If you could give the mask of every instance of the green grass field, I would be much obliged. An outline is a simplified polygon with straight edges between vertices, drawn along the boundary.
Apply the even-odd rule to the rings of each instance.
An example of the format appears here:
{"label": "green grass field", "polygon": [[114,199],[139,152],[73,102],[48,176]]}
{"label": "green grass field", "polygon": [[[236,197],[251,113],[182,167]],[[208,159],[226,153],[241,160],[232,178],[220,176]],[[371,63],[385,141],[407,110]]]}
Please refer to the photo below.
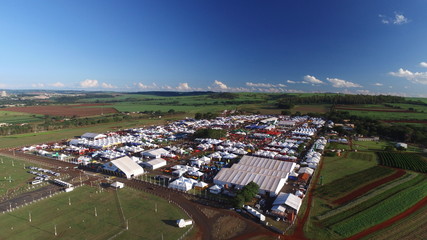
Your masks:
{"label": "green grass field", "polygon": [[30,164],[25,162],[21,160],[14,159],[0,155],[0,197],[3,196],[13,194],[17,194],[24,191],[27,191],[30,186],[27,182],[32,181],[35,175],[26,172],[29,170],[24,168],[26,166],[37,166],[34,164]]}
{"label": "green grass field", "polygon": [[[101,191],[95,188],[85,186],[68,193],[62,193],[49,198],[18,209],[12,212],[0,215],[0,239],[86,239],[108,239],[118,234],[114,239],[162,239],[162,234],[164,239],[178,239],[189,227],[181,229],[173,225],[174,221],[181,218],[189,218],[180,209],[169,204],[166,200],[131,189],[124,188],[119,190],[117,199],[115,190]],[[122,215],[129,223],[129,230],[125,230],[126,223]],[[119,199],[123,209],[123,215],[120,209]],[[58,236],[54,236],[56,226]],[[30,212],[32,221],[28,222]],[[157,203],[157,212],[154,210]],[[96,207],[97,216],[94,215]]]}
{"label": "green grass field", "polygon": [[382,120],[427,120],[427,112],[422,113],[414,112],[382,112],[370,111],[348,110],[338,110],[341,111],[345,111],[349,112],[350,115],[353,115],[361,117],[368,117],[373,119]]}
{"label": "green grass field", "polygon": [[387,146],[392,146],[392,144],[390,142],[386,141],[353,141],[353,149],[360,151],[372,151],[385,150],[383,149]]}
{"label": "green grass field", "polygon": [[0,111],[0,123],[6,123],[13,124],[26,123],[42,121],[42,119],[43,115],[39,115],[26,113],[16,112],[4,111]]}
{"label": "green grass field", "polygon": [[291,112],[293,113],[300,112],[301,114],[312,113],[327,113],[329,110],[331,106],[332,105],[326,104],[308,104],[306,105],[296,105],[294,108],[293,107]]}

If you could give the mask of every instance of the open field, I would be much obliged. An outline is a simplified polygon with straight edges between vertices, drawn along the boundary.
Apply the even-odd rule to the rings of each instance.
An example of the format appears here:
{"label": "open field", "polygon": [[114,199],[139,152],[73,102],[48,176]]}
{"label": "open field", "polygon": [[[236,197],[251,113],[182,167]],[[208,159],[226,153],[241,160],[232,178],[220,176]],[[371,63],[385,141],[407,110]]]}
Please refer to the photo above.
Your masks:
{"label": "open field", "polygon": [[353,149],[360,151],[376,151],[385,150],[383,149],[387,146],[392,146],[392,144],[390,142],[386,141],[354,141],[352,142],[353,146]]}
{"label": "open field", "polygon": [[322,104],[314,105],[316,104],[312,104],[308,105],[297,105],[293,108],[292,109],[291,113],[300,112],[301,114],[312,113],[327,113],[329,110],[331,106],[332,105],[326,104]]}
{"label": "open field", "polygon": [[[28,188],[29,186],[28,182],[32,180],[35,175],[26,172],[29,170],[24,167],[29,165],[29,164],[17,159],[14,159],[0,155],[0,197],[15,193],[18,193]],[[36,166],[33,163],[32,166]]]}
{"label": "open field", "polygon": [[[181,229],[173,225],[174,221],[181,218],[187,218],[185,214],[179,209],[170,205],[167,201],[161,198],[130,189],[120,189],[117,198],[115,190],[101,191],[97,188],[81,187],[70,193],[63,193],[0,216],[0,239],[47,239],[54,238],[54,228],[56,224],[58,239],[107,239],[117,234],[116,239],[163,239],[178,239],[188,228]],[[126,219],[129,223],[129,230],[125,231]],[[32,221],[28,222],[30,212]],[[157,212],[154,211],[157,203]],[[94,215],[96,207],[97,216]],[[123,211],[119,210],[122,205]]]}
{"label": "open field", "polygon": [[47,115],[54,116],[63,116],[70,117],[77,116],[75,117],[95,116],[104,114],[117,113],[117,110],[109,106],[105,107],[101,106],[104,104],[93,105],[95,104],[81,104],[77,105],[58,105],[36,106],[18,107],[14,107],[4,108],[3,111],[8,111],[24,113],[37,114]]}
{"label": "open field", "polygon": [[41,121],[43,116],[39,114],[34,114],[19,112],[4,111],[0,111],[0,123],[18,124],[23,123],[27,123]]}
{"label": "open field", "polygon": [[325,185],[344,177],[359,172],[377,165],[376,161],[367,161],[360,159],[345,158],[343,155],[339,157],[324,157],[324,169],[320,175],[323,176],[323,185]]}
{"label": "open field", "polygon": [[377,111],[355,110],[344,110],[348,112],[349,112],[350,115],[353,115],[361,117],[368,117],[372,119],[383,120],[401,120],[405,121],[412,120],[427,120],[427,114],[426,112],[422,113],[416,112],[381,112]]}

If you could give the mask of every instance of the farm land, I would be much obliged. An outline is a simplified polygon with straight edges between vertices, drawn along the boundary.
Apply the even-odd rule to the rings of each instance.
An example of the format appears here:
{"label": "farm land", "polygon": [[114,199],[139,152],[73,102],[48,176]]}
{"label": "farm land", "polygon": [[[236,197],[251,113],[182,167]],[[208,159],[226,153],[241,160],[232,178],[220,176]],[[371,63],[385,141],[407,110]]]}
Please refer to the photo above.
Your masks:
{"label": "farm land", "polygon": [[[356,152],[344,152],[341,157],[323,157],[324,165],[320,174],[323,180],[323,186],[318,186],[314,194],[314,205],[310,214],[310,219],[306,222],[305,231],[306,237],[313,239],[338,239],[347,238],[401,214],[427,197],[427,176],[416,172],[393,168],[384,167],[379,165],[382,155],[392,155],[394,160],[399,163],[393,166],[405,169],[414,170],[421,172],[426,163],[423,158],[417,148],[412,149],[413,153],[393,153],[383,152],[385,146],[390,146],[389,142],[384,141],[376,142],[364,142],[354,141],[352,148],[360,150]],[[382,232],[394,232],[396,228],[400,229],[400,225],[395,224],[394,227],[386,227]],[[424,208],[409,216],[417,219],[422,218],[419,212],[425,212]],[[370,232],[365,239],[377,239],[375,235],[369,236]]]}

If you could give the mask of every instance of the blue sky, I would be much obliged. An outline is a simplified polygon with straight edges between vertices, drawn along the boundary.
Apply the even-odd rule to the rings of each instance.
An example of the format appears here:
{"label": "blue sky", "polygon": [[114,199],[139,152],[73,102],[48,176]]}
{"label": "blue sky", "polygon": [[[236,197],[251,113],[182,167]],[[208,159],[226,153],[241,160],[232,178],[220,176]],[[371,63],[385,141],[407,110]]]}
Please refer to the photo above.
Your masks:
{"label": "blue sky", "polygon": [[192,1],[182,0],[164,1],[56,0],[23,1],[17,0],[2,0],[0,6],[0,89],[59,89],[129,91],[171,90],[186,91],[201,90],[224,91],[301,92],[338,92],[375,94],[379,93],[427,97],[427,0],[399,1],[392,0],[370,1],[363,0],[303,1]]}

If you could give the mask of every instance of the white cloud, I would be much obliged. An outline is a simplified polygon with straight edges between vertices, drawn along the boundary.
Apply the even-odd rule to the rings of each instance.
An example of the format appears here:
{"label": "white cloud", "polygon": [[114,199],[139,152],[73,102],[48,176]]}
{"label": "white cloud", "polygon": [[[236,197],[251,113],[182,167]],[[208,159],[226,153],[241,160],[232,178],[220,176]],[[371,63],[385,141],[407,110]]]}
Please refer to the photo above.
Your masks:
{"label": "white cloud", "polygon": [[60,82],[56,82],[52,84],[50,84],[50,86],[57,87],[63,87],[66,85]]}
{"label": "white cloud", "polygon": [[80,86],[83,88],[88,88],[97,87],[99,86],[98,81],[98,80],[87,79],[85,80],[81,82],[80,81]]}
{"label": "white cloud", "polygon": [[102,85],[101,83],[102,88],[109,88],[109,89],[113,88],[117,88],[117,87],[111,84],[103,82]]}
{"label": "white cloud", "polygon": [[400,25],[411,22],[410,21],[410,20],[402,14],[395,12],[394,15],[394,17],[390,17],[386,15],[380,14],[378,15],[381,20],[382,23],[385,24],[391,24],[391,23],[395,25]]}
{"label": "white cloud", "polygon": [[422,67],[426,67],[427,69],[427,62],[420,62],[419,66],[420,65]]}
{"label": "white cloud", "polygon": [[33,86],[31,87],[36,88],[41,88],[45,87],[45,84],[41,83],[36,83],[31,85]]}
{"label": "white cloud", "polygon": [[251,87],[268,88],[282,88],[287,86],[283,84],[279,84],[263,83],[258,83],[246,82],[246,86]]}
{"label": "white cloud", "polygon": [[213,86],[214,84],[214,89],[215,87],[223,90],[224,90],[228,89],[227,85],[221,82],[222,81],[215,80]]}
{"label": "white cloud", "polygon": [[389,74],[396,77],[406,78],[408,80],[415,83],[426,84],[427,84],[427,72],[411,72],[411,71],[400,68],[397,72],[390,72]]}
{"label": "white cloud", "polygon": [[0,83],[0,88],[6,88],[8,86],[6,84]]}
{"label": "white cloud", "polygon": [[296,82],[291,80],[287,80],[287,83],[294,84],[298,82]]}
{"label": "white cloud", "polygon": [[409,21],[405,16],[401,14],[395,13],[395,16],[393,20],[393,24],[400,25],[404,24],[409,22]]}
{"label": "white cloud", "polygon": [[358,87],[362,87],[361,85],[348,81],[336,78],[327,78],[328,81],[331,82],[333,87],[338,88],[347,88]]}
{"label": "white cloud", "polygon": [[187,91],[192,89],[189,85],[188,83],[180,83],[179,86],[176,87],[177,90],[185,90]]}
{"label": "white cloud", "polygon": [[145,85],[144,83],[138,82],[140,83],[134,83],[134,85],[140,89],[158,89],[160,88],[156,85],[158,84],[153,83],[150,85]]}
{"label": "white cloud", "polygon": [[376,86],[383,86],[385,84],[379,83],[376,83],[372,85]]}
{"label": "white cloud", "polygon": [[321,84],[325,83],[315,77],[310,75],[308,75],[304,76],[305,83],[306,82],[316,84]]}
{"label": "white cloud", "polygon": [[375,93],[373,93],[368,90],[358,90],[355,92],[360,94],[367,95],[375,95]]}

